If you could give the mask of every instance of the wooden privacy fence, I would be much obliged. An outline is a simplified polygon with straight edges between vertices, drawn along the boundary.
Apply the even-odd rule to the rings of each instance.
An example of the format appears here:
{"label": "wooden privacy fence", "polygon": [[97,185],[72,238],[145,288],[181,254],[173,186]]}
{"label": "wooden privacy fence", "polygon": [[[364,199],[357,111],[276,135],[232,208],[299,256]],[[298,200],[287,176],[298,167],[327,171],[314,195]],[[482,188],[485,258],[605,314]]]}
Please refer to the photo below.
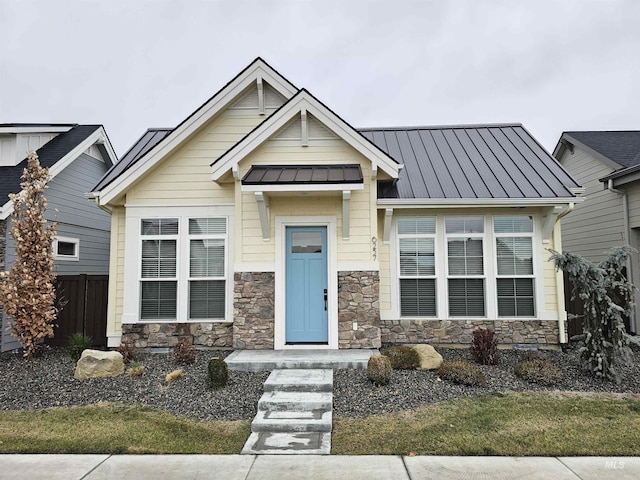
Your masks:
{"label": "wooden privacy fence", "polygon": [[68,344],[69,337],[75,333],[80,333],[92,337],[94,347],[106,347],[106,332],[108,279],[108,275],[67,275],[57,277],[56,291],[58,305],[64,305],[58,314],[57,325],[54,330],[54,337],[47,340],[47,344],[57,346],[64,346]]}

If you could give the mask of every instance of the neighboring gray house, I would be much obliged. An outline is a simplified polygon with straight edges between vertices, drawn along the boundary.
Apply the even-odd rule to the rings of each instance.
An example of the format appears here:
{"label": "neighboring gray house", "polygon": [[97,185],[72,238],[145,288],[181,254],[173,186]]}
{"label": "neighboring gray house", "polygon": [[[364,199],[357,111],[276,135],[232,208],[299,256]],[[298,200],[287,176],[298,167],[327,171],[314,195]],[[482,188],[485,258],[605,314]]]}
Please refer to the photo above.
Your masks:
{"label": "neighboring gray house", "polygon": [[[577,131],[563,133],[554,150],[553,154],[579,184],[585,187],[585,202],[576,205],[574,212],[562,219],[562,234],[563,248],[568,251],[579,254],[592,261],[601,261],[612,247],[628,244],[640,250],[640,131]],[[636,286],[640,285],[640,266],[637,253],[632,258],[628,267],[632,281]],[[640,316],[637,308],[635,314],[630,320],[631,332],[640,333]]]}
{"label": "neighboring gray house", "polygon": [[[41,165],[49,168],[51,179],[46,195],[48,200],[47,220],[58,222],[56,241],[54,245],[57,273],[61,278],[72,275],[108,275],[110,234],[110,215],[87,199],[86,193],[118,159],[102,125],[52,124],[22,124],[0,124],[0,272],[9,269],[15,260],[15,244],[10,234],[13,206],[8,194],[19,192],[22,173],[27,164],[26,155],[28,151],[37,151]],[[4,316],[0,333],[2,352],[17,347],[17,343],[6,329],[7,320]],[[83,304],[87,302],[86,298],[74,299],[68,310],[69,315],[74,312],[75,304]]]}

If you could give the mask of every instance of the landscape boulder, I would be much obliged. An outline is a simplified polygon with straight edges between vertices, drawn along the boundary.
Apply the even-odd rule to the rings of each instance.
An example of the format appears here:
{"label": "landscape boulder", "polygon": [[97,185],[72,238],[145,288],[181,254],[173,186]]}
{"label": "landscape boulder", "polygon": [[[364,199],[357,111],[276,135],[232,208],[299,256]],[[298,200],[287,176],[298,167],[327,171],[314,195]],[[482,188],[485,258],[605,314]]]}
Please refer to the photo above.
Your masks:
{"label": "landscape boulder", "polygon": [[116,351],[103,351],[87,349],[82,352],[81,358],[78,360],[75,371],[74,378],[80,380],[84,380],[89,378],[110,377],[119,375],[124,372],[124,364],[122,355]]}
{"label": "landscape boulder", "polygon": [[419,344],[412,347],[413,349],[417,351],[419,358],[419,370],[432,370],[436,369],[440,367],[443,361],[443,357],[430,345],[426,344]]}

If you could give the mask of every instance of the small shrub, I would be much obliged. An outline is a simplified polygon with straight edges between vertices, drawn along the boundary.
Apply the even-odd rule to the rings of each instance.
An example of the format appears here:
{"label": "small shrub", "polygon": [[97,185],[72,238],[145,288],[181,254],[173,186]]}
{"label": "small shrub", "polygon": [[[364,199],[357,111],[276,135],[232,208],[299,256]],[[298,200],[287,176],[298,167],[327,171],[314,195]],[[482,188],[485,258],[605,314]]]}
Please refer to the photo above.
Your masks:
{"label": "small shrub", "polygon": [[81,356],[83,351],[91,347],[92,345],[92,338],[80,333],[75,333],[69,337],[69,352],[71,357],[74,361],[78,361]]}
{"label": "small shrub", "polygon": [[420,363],[419,355],[417,351],[407,346],[392,346],[384,351],[382,354],[389,358],[393,369],[416,369]]}
{"label": "small shrub", "polygon": [[182,378],[183,374],[184,373],[182,369],[178,369],[173,371],[166,375],[165,379],[167,384],[169,384],[181,378]]}
{"label": "small shrub", "polygon": [[477,367],[471,363],[465,360],[459,361],[444,361],[437,371],[440,378],[459,384],[471,386],[479,386],[484,385],[486,380],[483,372]]}
{"label": "small shrub", "polygon": [[128,372],[127,370],[128,375],[133,377],[136,376],[140,376],[144,374],[145,372],[145,368],[143,364],[139,362],[135,361],[131,361],[133,362],[130,362]]}
{"label": "small shrub", "polygon": [[135,342],[132,340],[126,340],[119,345],[115,350],[121,354],[123,358],[123,362],[127,365],[136,359],[137,355],[135,348]]}
{"label": "small shrub", "polygon": [[549,360],[539,358],[537,359],[525,360],[517,364],[514,368],[514,373],[519,377],[529,382],[548,386],[553,385],[560,381],[562,377],[562,373],[560,369]]}
{"label": "small shrub", "polygon": [[500,357],[499,351],[497,347],[497,339],[493,330],[481,328],[478,328],[473,331],[473,337],[471,349],[471,353],[477,363],[484,365],[497,365]]}
{"label": "small shrub", "polygon": [[174,363],[182,365],[188,365],[193,364],[196,360],[196,350],[194,346],[191,338],[185,337],[179,340],[174,347],[172,359]]}
{"label": "small shrub", "polygon": [[389,383],[392,373],[392,365],[389,357],[382,355],[373,355],[368,359],[367,372],[367,376],[376,386],[385,385]]}
{"label": "small shrub", "polygon": [[213,357],[208,361],[207,380],[206,385],[208,389],[214,389],[226,387],[228,380],[228,367],[224,359],[217,357]]}

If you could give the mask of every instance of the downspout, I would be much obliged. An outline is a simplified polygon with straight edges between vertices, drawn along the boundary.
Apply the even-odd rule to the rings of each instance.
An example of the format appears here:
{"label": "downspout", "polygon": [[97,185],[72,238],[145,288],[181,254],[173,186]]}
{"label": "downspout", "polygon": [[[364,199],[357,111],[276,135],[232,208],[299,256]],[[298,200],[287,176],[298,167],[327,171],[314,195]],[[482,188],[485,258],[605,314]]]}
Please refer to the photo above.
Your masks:
{"label": "downspout", "polygon": [[[624,239],[624,243],[630,246],[631,242],[631,235],[629,221],[628,195],[626,191],[613,188],[613,179],[609,179],[607,182],[607,190],[618,195],[622,196],[623,217]],[[627,280],[633,281],[632,261],[629,257],[626,263],[627,271]],[[632,329],[637,331],[637,322],[635,306],[632,315],[633,322]]]}
{"label": "downspout", "polygon": [[[563,272],[557,269],[556,270],[556,296],[559,303],[562,298],[563,308],[558,308],[559,343],[562,345],[567,343],[565,327],[566,318],[566,309],[564,305],[564,279]],[[553,235],[554,249],[558,250],[558,245],[561,245],[561,236],[559,228],[554,228]],[[573,211],[575,204],[571,201],[566,209],[559,213],[556,219],[556,223],[566,215]]]}

